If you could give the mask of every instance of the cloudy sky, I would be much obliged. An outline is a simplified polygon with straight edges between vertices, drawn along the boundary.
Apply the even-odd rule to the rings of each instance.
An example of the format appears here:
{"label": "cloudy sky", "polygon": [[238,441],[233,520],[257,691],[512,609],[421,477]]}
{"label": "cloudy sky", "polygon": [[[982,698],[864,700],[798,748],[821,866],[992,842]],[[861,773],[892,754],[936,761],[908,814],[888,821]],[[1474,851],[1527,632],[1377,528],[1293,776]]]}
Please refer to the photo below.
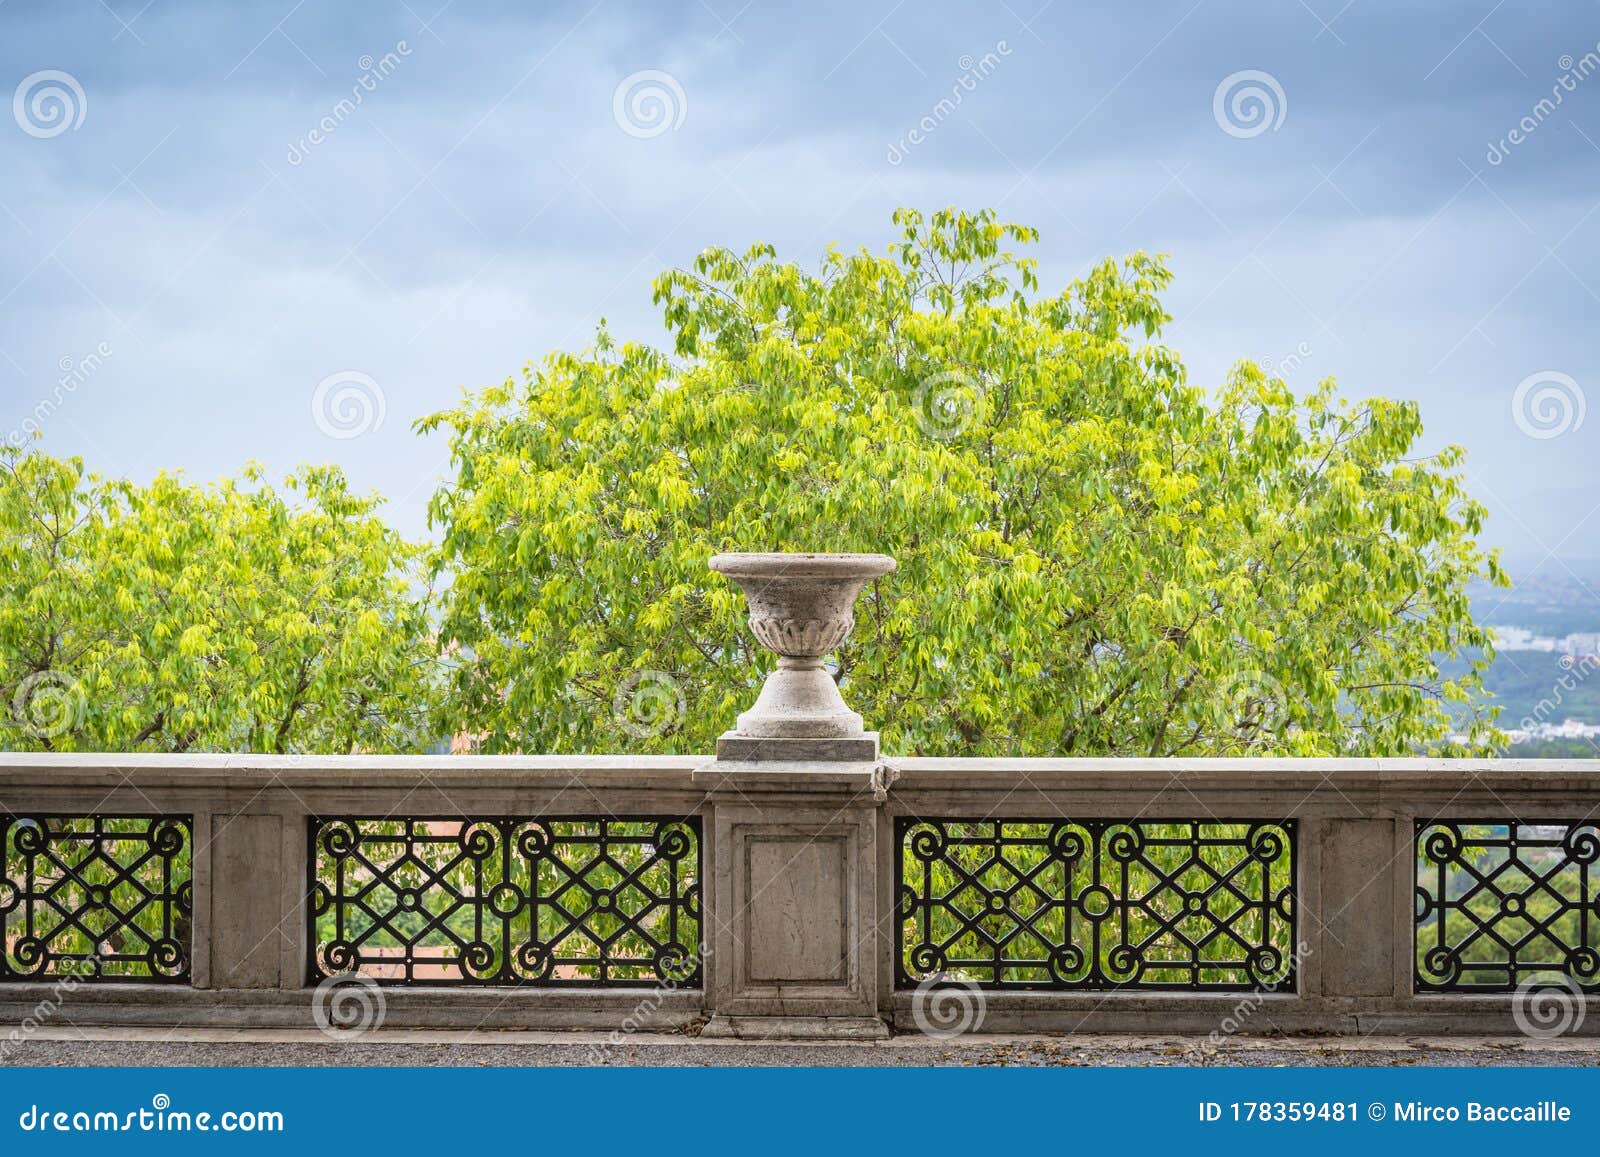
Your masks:
{"label": "cloudy sky", "polygon": [[1348,394],[1419,398],[1430,445],[1465,444],[1473,488],[1493,513],[1489,535],[1526,568],[1600,556],[1599,413],[1585,420],[1586,394],[1600,387],[1600,6],[1587,0],[1326,0],[1085,4],[1058,0],[628,3],[502,4],[447,0],[280,0],[219,6],[172,0],[0,0],[0,89],[15,94],[0,144],[0,438],[42,427],[46,450],[84,455],[100,471],[144,478],[165,467],[212,479],[256,458],[278,473],[304,461],[334,461],[391,498],[390,518],[423,535],[426,499],[447,465],[444,440],[413,435],[411,421],[556,349],[584,347],[602,315],[621,336],[660,340],[649,280],[709,244],[771,240],[784,255],[811,260],[827,242],[883,248],[896,205],[987,207],[1040,228],[1044,287],[1058,288],[1099,258],[1140,249],[1168,252],[1176,272],[1167,337],[1203,385],[1247,355],[1273,366],[1301,390],[1332,374]]}

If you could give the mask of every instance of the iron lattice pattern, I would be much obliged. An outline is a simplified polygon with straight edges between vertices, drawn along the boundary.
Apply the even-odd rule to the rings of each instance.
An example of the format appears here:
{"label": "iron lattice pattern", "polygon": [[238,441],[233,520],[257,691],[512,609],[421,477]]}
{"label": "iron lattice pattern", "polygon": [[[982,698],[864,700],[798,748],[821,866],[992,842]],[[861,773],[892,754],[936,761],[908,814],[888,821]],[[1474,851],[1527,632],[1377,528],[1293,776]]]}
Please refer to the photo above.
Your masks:
{"label": "iron lattice pattern", "polygon": [[86,816],[0,815],[0,981],[27,981],[72,976],[84,981],[161,982],[183,983],[189,979],[192,899],[191,870],[192,827],[190,817],[103,815]]}
{"label": "iron lattice pattern", "polygon": [[312,970],[319,977],[355,972],[389,984],[541,985],[701,983],[699,818],[584,818],[318,819],[312,820]]}
{"label": "iron lattice pattern", "polygon": [[897,980],[901,988],[942,980],[997,988],[1234,990],[1294,985],[1293,822],[1274,823],[898,820],[899,859]]}
{"label": "iron lattice pattern", "polygon": [[1600,856],[1600,831],[1594,823],[1533,825],[1503,822],[1418,822],[1416,826],[1416,988],[1435,991],[1506,991],[1532,979],[1567,978],[1587,991],[1600,991],[1600,888],[1595,866]]}

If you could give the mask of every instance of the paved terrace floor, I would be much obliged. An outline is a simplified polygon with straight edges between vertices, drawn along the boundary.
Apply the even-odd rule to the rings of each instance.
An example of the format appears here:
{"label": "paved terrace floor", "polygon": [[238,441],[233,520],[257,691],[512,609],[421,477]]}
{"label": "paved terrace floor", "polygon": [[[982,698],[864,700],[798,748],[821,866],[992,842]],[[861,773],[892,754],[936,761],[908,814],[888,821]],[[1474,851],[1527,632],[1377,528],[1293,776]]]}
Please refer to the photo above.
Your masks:
{"label": "paved terrace floor", "polygon": [[1042,1037],[970,1035],[946,1042],[910,1035],[873,1043],[795,1043],[701,1040],[678,1035],[635,1035],[618,1044],[599,1033],[385,1030],[349,1039],[331,1039],[314,1030],[262,1030],[71,1029],[43,1028],[17,1044],[0,1035],[0,1066],[561,1066],[580,1065],[685,1066],[1264,1066],[1600,1066],[1600,1038],[1534,1041],[1525,1038],[1317,1037],[1235,1038],[1214,1046],[1204,1038],[1089,1035]]}

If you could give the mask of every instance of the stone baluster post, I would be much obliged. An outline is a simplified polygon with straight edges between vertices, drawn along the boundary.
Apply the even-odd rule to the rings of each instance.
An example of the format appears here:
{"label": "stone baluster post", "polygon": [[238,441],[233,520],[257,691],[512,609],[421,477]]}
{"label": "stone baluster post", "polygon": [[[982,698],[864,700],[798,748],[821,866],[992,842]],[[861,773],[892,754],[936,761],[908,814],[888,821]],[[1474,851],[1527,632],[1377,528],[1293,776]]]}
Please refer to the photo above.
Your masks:
{"label": "stone baluster post", "polygon": [[861,717],[846,706],[822,659],[841,644],[854,626],[853,604],[865,584],[895,569],[895,560],[881,554],[718,554],[709,566],[740,585],[747,597],[752,633],[780,658],[755,703],[717,743],[717,759],[694,773],[710,798],[710,905],[705,933],[709,1036],[872,1038],[888,1035],[878,1012],[878,811],[887,789],[876,732],[865,731]]}

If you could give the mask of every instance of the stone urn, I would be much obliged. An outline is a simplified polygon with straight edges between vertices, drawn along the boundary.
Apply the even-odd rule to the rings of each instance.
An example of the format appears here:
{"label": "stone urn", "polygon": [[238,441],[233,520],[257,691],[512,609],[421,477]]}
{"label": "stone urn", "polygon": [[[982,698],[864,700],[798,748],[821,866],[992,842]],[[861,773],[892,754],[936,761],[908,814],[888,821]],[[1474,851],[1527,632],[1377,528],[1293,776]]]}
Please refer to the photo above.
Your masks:
{"label": "stone urn", "polygon": [[841,645],[854,627],[853,606],[864,585],[896,568],[895,559],[879,554],[727,553],[711,557],[709,567],[738,584],[746,596],[751,630],[759,642],[779,656],[778,665],[765,682],[754,705],[738,717],[736,728],[718,740],[717,757],[730,760],[876,760],[878,752],[878,733],[864,731],[862,717],[847,707],[831,674],[822,668],[823,658]]}

